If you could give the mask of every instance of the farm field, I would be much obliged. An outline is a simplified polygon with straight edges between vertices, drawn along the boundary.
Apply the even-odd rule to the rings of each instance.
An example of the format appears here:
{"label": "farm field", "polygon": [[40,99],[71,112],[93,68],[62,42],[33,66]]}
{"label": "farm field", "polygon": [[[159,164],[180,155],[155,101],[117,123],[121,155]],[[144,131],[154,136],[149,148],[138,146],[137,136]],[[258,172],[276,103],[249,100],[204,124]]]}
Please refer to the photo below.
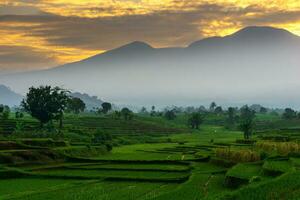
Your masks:
{"label": "farm field", "polygon": [[[192,130],[185,128],[178,118],[178,123],[149,118],[141,117],[131,122],[117,121],[96,117],[75,118],[66,119],[63,135],[51,138],[46,134],[35,138],[30,135],[31,128],[25,129],[24,134],[17,137],[13,134],[8,137],[4,137],[0,142],[0,199],[6,200],[11,199],[19,200],[58,199],[68,200],[75,199],[103,200],[116,199],[133,200],[137,199],[144,200],[204,199],[208,200],[219,199],[263,199],[296,199],[300,197],[300,166],[299,145],[297,129],[281,129],[279,124],[276,130],[260,129],[249,141],[243,139],[243,134],[239,131],[226,129],[217,123],[208,122],[203,124],[199,130]],[[90,144],[89,137],[101,127],[106,127],[101,131],[112,134],[112,142],[117,143],[111,151],[106,151],[102,144]],[[28,124],[35,126],[35,122],[30,119],[26,119]],[[10,122],[1,126],[10,126]]]}

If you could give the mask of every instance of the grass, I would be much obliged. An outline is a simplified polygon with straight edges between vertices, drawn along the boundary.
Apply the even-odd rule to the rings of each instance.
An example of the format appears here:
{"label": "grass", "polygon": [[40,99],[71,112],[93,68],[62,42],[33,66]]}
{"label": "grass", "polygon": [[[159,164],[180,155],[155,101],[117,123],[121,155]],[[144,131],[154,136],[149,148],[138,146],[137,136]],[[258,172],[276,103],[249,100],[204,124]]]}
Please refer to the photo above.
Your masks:
{"label": "grass", "polygon": [[87,199],[92,200],[96,200],[121,199],[119,200],[148,199],[153,198],[165,192],[176,188],[178,184],[169,184],[163,183],[159,184],[151,183],[145,183],[123,182],[100,182],[95,184],[82,186],[74,188],[57,190],[53,192],[48,192],[40,194],[27,195],[22,197],[22,200],[38,200],[42,199],[55,200],[59,199],[62,200],[67,200],[71,199],[80,200],[85,200]]}
{"label": "grass", "polygon": [[0,199],[4,198],[9,198],[10,196],[14,196],[17,194],[19,195],[28,193],[37,192],[46,188],[49,188],[54,186],[58,186],[60,187],[68,185],[73,184],[79,183],[79,181],[70,180],[56,179],[50,179],[30,178],[13,178],[11,179],[1,179],[0,182]]}
{"label": "grass", "polygon": [[295,167],[292,164],[292,163],[286,160],[278,160],[280,161],[274,160],[270,160],[265,162],[264,161],[263,169],[265,173],[272,175],[279,175],[288,172],[295,171]]}
{"label": "grass", "polygon": [[[62,134],[53,134],[53,139],[49,139],[49,133],[38,134],[34,131],[30,132],[37,122],[27,117],[23,120],[27,123],[28,131],[18,135],[14,134],[2,140],[7,146],[2,145],[1,155],[5,154],[6,158],[15,158],[25,162],[8,163],[3,160],[0,169],[0,199],[38,200],[42,199],[83,200],[120,200],[174,200],[189,199],[193,200],[240,199],[299,199],[299,175],[300,161],[296,154],[281,154],[286,157],[276,157],[270,152],[261,159],[260,155],[261,151],[267,151],[261,143],[274,145],[274,142],[267,141],[258,134],[249,141],[243,140],[243,135],[240,131],[228,130],[221,126],[224,122],[224,115],[217,115],[209,114],[199,130],[190,130],[186,128],[187,115],[179,115],[175,120],[170,121],[160,117],[138,116],[132,121],[117,120],[101,116],[67,116],[65,120],[65,127]],[[263,133],[270,137],[278,132],[291,141],[275,144],[292,147],[291,143],[296,143],[297,129],[290,129],[278,116],[258,115],[256,119],[260,130],[267,126],[269,132]],[[91,138],[97,129],[112,135],[114,147],[111,152],[104,151],[101,146],[94,146],[90,145]],[[45,155],[44,148],[56,155],[60,155],[64,159],[49,159],[53,162],[35,163]],[[227,187],[232,183],[237,183],[237,187]],[[270,130],[272,122],[277,131]],[[3,126],[13,126],[14,123],[10,122]],[[280,130],[281,126],[289,130]],[[29,155],[23,152],[35,152]],[[296,122],[288,122],[294,126]],[[256,145],[251,144],[257,141]]]}
{"label": "grass", "polygon": [[298,172],[294,172],[290,173],[287,173],[273,180],[271,180],[257,184],[247,186],[241,189],[230,194],[225,195],[220,199],[227,200],[237,200],[241,199],[246,200],[266,200],[273,199],[271,200],[294,199],[299,199],[300,191],[300,173]]}
{"label": "grass", "polygon": [[259,164],[237,164],[229,170],[226,174],[227,177],[233,177],[246,180],[249,181],[254,177],[258,177],[261,176],[262,172],[262,166]]}

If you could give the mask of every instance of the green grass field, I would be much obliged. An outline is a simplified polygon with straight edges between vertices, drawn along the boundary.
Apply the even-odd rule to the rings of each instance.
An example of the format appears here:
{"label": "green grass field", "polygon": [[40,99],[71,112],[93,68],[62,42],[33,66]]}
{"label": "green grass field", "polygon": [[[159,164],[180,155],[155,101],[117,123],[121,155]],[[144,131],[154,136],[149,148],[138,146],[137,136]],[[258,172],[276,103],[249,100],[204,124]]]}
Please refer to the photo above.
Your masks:
{"label": "green grass field", "polygon": [[[275,116],[257,115],[257,120],[262,128],[258,130],[252,139],[257,140],[257,144],[243,144],[243,135],[240,131],[225,129],[222,125],[225,119],[220,116],[209,116],[199,130],[191,130],[186,127],[186,116],[182,115],[172,122],[158,117],[141,116],[131,121],[125,121],[95,116],[66,117],[63,133],[40,133],[34,128],[38,123],[27,116],[23,119],[26,124],[22,134],[11,133],[0,140],[0,199],[31,200],[45,199],[50,200],[112,200],[178,200],[187,199],[191,200],[240,199],[268,200],[272,199],[300,199],[300,149],[295,149],[299,143],[297,129],[285,129],[289,127],[295,127],[296,122],[291,122],[290,126],[284,125],[282,120]],[[92,144],[91,139],[98,130],[112,135],[113,150],[108,152],[102,144]],[[250,160],[246,152],[256,152],[261,160],[254,162],[240,162],[240,160]],[[226,157],[218,157],[216,152],[221,150],[229,152],[243,152]],[[0,125],[7,130],[14,125],[13,118],[9,121]],[[264,128],[271,122],[276,125],[266,131]],[[283,156],[278,149],[274,150],[277,146],[287,152]],[[288,136],[289,141],[279,141]]]}

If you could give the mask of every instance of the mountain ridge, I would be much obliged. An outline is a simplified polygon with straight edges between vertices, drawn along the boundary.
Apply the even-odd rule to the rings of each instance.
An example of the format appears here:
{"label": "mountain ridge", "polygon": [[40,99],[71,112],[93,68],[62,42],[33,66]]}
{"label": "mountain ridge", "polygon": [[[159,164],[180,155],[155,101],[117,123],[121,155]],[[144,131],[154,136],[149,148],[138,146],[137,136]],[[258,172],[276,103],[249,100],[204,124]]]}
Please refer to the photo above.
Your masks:
{"label": "mountain ridge", "polygon": [[[94,95],[103,97],[108,100],[120,104],[132,104],[132,101],[141,102],[146,102],[151,105],[155,102],[167,101],[171,103],[188,99],[195,102],[204,99],[228,98],[229,100],[238,99],[242,101],[258,96],[262,100],[271,101],[275,95],[279,97],[275,101],[282,102],[289,102],[288,98],[283,99],[282,91],[292,92],[289,98],[296,95],[296,89],[300,83],[297,76],[300,72],[299,67],[300,37],[284,30],[267,27],[248,27],[228,36],[208,38],[195,42],[184,48],[154,48],[143,42],[133,42],[107,52],[73,63],[66,64],[53,69],[31,73],[24,73],[1,77],[2,82],[22,92],[32,85],[53,84]],[[250,78],[244,77],[255,77],[255,82]],[[289,77],[288,81],[282,77]]]}

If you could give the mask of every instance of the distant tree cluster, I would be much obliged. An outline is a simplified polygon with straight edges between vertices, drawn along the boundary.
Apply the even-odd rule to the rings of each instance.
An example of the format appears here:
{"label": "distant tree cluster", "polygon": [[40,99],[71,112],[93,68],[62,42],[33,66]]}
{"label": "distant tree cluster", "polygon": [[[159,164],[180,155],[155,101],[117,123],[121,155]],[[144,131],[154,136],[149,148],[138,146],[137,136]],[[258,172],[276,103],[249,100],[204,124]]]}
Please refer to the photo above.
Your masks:
{"label": "distant tree cluster", "polygon": [[293,119],[300,118],[300,113],[296,114],[298,113],[294,110],[290,108],[286,108],[284,111],[284,113],[282,115],[283,118],[289,120]]}
{"label": "distant tree cluster", "polygon": [[164,117],[168,120],[174,120],[176,118],[176,114],[174,110],[166,110],[164,114]]}

